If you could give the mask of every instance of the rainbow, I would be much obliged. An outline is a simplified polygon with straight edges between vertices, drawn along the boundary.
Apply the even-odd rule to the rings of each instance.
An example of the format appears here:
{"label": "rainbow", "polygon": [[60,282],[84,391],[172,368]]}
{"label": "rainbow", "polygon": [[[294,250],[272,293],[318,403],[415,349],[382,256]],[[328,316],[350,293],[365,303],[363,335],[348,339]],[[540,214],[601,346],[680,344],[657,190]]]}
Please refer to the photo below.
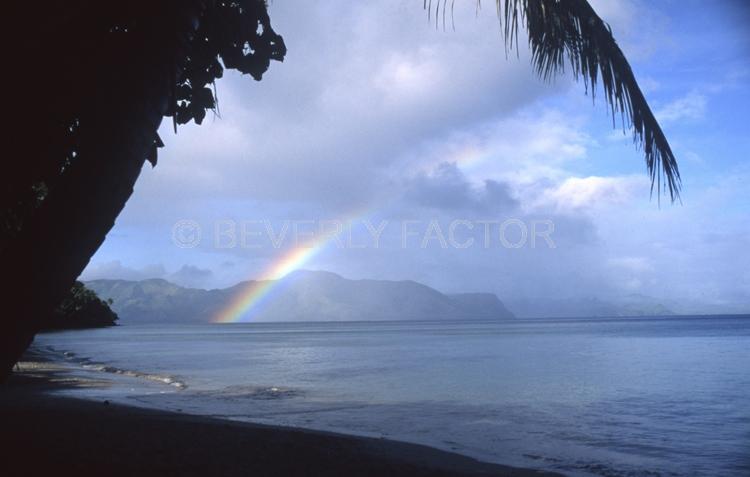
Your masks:
{"label": "rainbow", "polygon": [[[315,239],[304,244],[298,245],[277,259],[259,275],[257,279],[249,283],[245,288],[235,295],[229,304],[217,313],[211,321],[215,323],[232,323],[249,321],[253,313],[271,294],[277,288],[283,284],[285,276],[305,265],[311,259],[325,249],[329,243],[338,239],[337,234],[321,234]],[[341,223],[350,223],[356,220],[361,220],[367,215],[368,209],[364,209],[348,214],[346,219]]]}
{"label": "rainbow", "polygon": [[[307,244],[297,246],[277,259],[253,281],[237,294],[228,305],[217,313],[211,321],[215,323],[232,323],[249,321],[253,313],[265,299],[269,297],[274,290],[282,285],[284,277],[291,272],[300,268],[325,248],[331,241],[335,240],[335,235],[321,235],[315,240]],[[461,148],[446,158],[434,163],[451,162],[464,167],[469,167],[487,159],[480,148],[470,145]],[[349,222],[365,218],[367,210],[361,210],[349,215]]]}
{"label": "rainbow", "polygon": [[302,266],[322,250],[333,237],[325,235],[310,243],[298,246],[283,255],[264,271],[257,280],[249,283],[242,291],[235,295],[231,302],[215,316],[212,322],[217,323],[230,323],[248,321],[250,312],[258,306],[277,287],[281,284],[283,277]]}

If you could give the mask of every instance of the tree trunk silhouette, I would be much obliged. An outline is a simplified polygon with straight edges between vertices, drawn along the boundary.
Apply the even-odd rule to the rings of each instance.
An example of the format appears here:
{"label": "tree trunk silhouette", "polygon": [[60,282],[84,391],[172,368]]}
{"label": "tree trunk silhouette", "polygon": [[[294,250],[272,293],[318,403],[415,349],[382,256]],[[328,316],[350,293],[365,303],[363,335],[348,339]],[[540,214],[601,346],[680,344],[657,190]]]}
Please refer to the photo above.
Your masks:
{"label": "tree trunk silhouette", "polygon": [[192,34],[198,26],[203,2],[177,3],[163,2],[161,7],[174,13],[168,26],[162,22],[148,25],[143,34],[112,52],[108,68],[102,68],[102,76],[95,79],[90,101],[81,116],[79,130],[83,140],[74,160],[64,170],[47,196],[18,236],[3,251],[2,261],[5,274],[14,284],[3,291],[5,314],[0,320],[0,382],[6,378],[39,329],[41,318],[48,316],[63,299],[113,226],[129,197],[146,159],[152,157],[158,140],[157,129],[169,107],[180,66],[187,53]]}

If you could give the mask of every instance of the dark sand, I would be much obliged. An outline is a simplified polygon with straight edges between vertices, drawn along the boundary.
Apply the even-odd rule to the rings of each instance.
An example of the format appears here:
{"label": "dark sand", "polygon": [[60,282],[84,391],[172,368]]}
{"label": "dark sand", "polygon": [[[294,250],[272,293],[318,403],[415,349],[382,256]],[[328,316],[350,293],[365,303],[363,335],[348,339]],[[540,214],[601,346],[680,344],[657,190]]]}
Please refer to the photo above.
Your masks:
{"label": "dark sand", "polygon": [[324,476],[328,475],[365,476],[551,476],[555,474],[485,463],[463,456],[423,446],[381,439],[357,437],[324,432],[251,424],[54,396],[48,392],[56,388],[82,385],[49,363],[28,363],[5,384],[0,386],[0,475],[9,477],[22,476],[78,475],[107,476]]}

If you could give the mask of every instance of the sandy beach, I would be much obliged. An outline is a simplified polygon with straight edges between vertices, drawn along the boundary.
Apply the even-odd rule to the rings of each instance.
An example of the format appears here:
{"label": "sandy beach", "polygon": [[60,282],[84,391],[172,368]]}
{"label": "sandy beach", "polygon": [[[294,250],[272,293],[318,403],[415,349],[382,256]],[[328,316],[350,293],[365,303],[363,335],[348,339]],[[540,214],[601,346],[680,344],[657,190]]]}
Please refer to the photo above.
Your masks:
{"label": "sandy beach", "polygon": [[315,431],[244,423],[117,405],[102,401],[92,401],[58,396],[50,392],[68,386],[94,385],[69,378],[63,370],[54,364],[32,360],[24,362],[9,382],[0,386],[0,449],[5,476],[68,475],[155,476],[315,475],[390,476],[551,476],[556,474],[479,462],[471,458],[423,446],[383,439],[367,438]]}

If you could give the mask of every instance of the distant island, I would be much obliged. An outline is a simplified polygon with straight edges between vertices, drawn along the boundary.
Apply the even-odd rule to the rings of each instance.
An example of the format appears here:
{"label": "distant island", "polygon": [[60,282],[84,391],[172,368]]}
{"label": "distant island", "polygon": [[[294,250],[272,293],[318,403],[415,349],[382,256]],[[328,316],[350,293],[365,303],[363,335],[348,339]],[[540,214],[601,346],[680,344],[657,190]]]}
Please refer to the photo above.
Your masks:
{"label": "distant island", "polygon": [[662,300],[640,294],[630,294],[620,296],[610,297],[546,298],[525,299],[515,298],[508,301],[508,306],[519,316],[526,318],[559,318],[582,317],[628,317],[651,316],[669,316],[679,314],[691,314],[689,309],[685,310],[674,311],[675,305],[669,303],[665,304]]}
{"label": "distant island", "polygon": [[[275,288],[258,306],[251,310],[251,321],[273,322],[294,321],[365,321],[454,319],[458,320],[481,319],[514,319],[514,315],[494,293],[445,294],[416,281],[350,280],[334,273],[321,271],[296,271],[284,278],[283,284]],[[124,323],[207,323],[257,282],[242,282],[230,288],[209,290],[183,287],[162,279],[151,279],[136,281],[100,279],[86,282],[86,286],[95,291],[99,297],[112,301],[112,307]]]}

